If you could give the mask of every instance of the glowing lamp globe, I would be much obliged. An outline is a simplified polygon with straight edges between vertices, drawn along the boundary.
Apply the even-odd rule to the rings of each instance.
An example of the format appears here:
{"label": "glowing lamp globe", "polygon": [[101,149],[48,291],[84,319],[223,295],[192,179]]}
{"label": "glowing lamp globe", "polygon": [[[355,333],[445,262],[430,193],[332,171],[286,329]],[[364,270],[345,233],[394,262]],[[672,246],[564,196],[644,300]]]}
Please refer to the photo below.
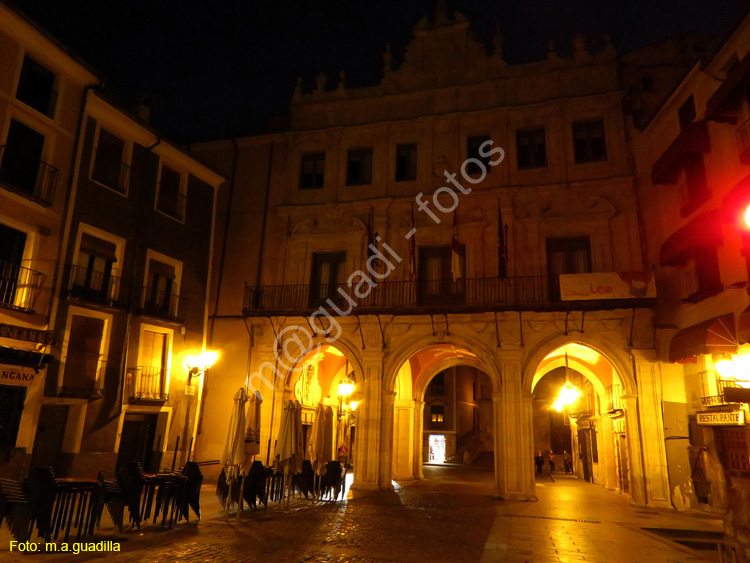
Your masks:
{"label": "glowing lamp globe", "polygon": [[347,378],[340,380],[338,387],[338,394],[341,396],[349,396],[354,390],[354,382]]}

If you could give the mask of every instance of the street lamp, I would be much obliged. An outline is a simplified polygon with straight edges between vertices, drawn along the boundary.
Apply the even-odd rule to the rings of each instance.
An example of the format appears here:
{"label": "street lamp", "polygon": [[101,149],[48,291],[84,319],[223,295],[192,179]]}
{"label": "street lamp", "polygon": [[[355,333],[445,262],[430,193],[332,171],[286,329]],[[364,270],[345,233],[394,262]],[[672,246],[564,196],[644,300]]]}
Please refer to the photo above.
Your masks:
{"label": "street lamp", "polygon": [[203,373],[204,379],[198,416],[197,434],[200,434],[202,430],[202,424],[207,391],[207,374],[209,370],[215,363],[218,359],[218,353],[215,351],[205,350],[197,356],[190,356],[186,358],[186,364],[188,371],[188,387],[191,387],[191,382],[193,377],[198,377]]}
{"label": "street lamp", "polygon": [[[342,417],[344,409],[344,399],[348,397],[353,393],[355,385],[353,381],[347,377],[346,377],[340,381],[338,385],[338,393],[339,403],[338,416],[339,420]],[[351,403],[355,405],[352,409],[356,408],[356,402]]]}

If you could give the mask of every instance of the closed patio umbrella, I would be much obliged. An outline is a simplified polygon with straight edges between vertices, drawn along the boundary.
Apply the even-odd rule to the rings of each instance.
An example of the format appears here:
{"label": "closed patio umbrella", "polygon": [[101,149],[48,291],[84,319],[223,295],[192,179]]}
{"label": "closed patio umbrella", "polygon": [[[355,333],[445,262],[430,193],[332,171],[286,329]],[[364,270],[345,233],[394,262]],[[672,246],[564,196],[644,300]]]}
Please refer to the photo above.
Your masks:
{"label": "closed patio umbrella", "polygon": [[316,474],[321,475],[325,473],[325,443],[326,439],[325,426],[325,411],[326,407],[321,402],[316,408],[311,433],[309,448],[311,463]]}
{"label": "closed patio umbrella", "polygon": [[[298,467],[297,456],[298,444],[297,446],[298,420],[298,411],[294,401],[288,400],[284,408],[281,424],[275,450],[275,455],[280,468],[284,474],[285,489],[288,488],[291,481],[291,475],[299,472]],[[289,502],[289,497],[287,491],[287,506]]]}
{"label": "closed patio umbrella", "polygon": [[229,503],[231,505],[232,494],[231,493],[232,484],[237,481],[240,471],[240,466],[243,462],[244,456],[245,412],[245,407],[248,397],[244,387],[240,387],[236,393],[233,400],[234,401],[230,418],[228,431],[221,459],[221,463],[227,467],[226,472],[226,479],[227,483],[230,488]]}
{"label": "closed patio umbrella", "polygon": [[249,398],[247,406],[245,434],[244,437],[244,454],[242,468],[243,474],[246,474],[252,464],[254,458],[260,451],[261,406],[263,399],[259,391],[256,390]]}

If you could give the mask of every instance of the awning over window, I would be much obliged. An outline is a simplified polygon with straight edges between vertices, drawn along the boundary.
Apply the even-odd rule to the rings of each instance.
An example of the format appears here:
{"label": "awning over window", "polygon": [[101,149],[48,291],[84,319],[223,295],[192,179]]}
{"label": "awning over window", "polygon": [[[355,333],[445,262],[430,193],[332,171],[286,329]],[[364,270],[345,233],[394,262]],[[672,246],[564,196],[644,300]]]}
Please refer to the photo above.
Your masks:
{"label": "awning over window", "polygon": [[669,355],[670,363],[678,362],[682,363],[693,360],[696,356],[703,354],[724,353],[737,353],[738,345],[735,329],[734,316],[732,313],[713,318],[681,330],[674,336],[670,344]]}
{"label": "awning over window", "polygon": [[687,252],[695,248],[717,246],[722,243],[722,237],[721,214],[719,210],[713,210],[701,214],[668,237],[661,247],[659,256],[661,265],[671,265],[684,262]]}
{"label": "awning over window", "polygon": [[750,342],[750,306],[749,306],[741,312],[738,318],[737,327],[737,339],[739,344],[744,344]]}
{"label": "awning over window", "polygon": [[100,257],[108,261],[113,262],[117,262],[116,253],[116,245],[110,242],[106,241],[83,232],[81,240],[80,250],[85,253]]}
{"label": "awning over window", "polygon": [[683,164],[683,159],[693,154],[703,153],[711,150],[706,121],[702,120],[686,126],[655,163],[652,168],[652,184],[676,184],[678,173]]}
{"label": "awning over window", "polygon": [[739,107],[744,97],[743,92],[743,87],[747,85],[750,80],[750,52],[729,71],[726,79],[708,100],[706,109],[705,118],[708,120],[729,123],[735,123],[737,120]]}

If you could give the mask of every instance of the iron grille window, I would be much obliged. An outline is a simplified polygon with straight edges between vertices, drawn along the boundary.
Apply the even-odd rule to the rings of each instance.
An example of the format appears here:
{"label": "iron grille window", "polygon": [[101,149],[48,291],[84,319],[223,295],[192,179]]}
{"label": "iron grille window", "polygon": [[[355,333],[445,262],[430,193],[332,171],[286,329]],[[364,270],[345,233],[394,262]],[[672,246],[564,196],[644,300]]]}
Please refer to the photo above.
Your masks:
{"label": "iron grille window", "polygon": [[417,179],[417,144],[412,143],[410,144],[399,144],[396,148],[396,181],[412,181]]}
{"label": "iron grille window", "polygon": [[517,164],[519,170],[526,169],[547,167],[546,142],[545,128],[538,128],[536,129],[520,130],[516,132],[517,152]]}
{"label": "iron grille window", "polygon": [[607,152],[604,127],[604,123],[602,119],[574,122],[572,126],[573,132],[575,163],[583,163],[601,161],[607,161]]}
{"label": "iron grille window", "polygon": [[[480,135],[478,136],[472,136],[467,138],[467,159],[473,159],[482,163],[484,167],[484,171],[488,171],[491,167],[489,153],[485,150],[486,156],[482,156],[479,151],[480,147],[486,142],[490,140],[489,135]],[[471,175],[481,175],[483,171],[478,162],[472,161],[471,160],[467,163],[466,172]]]}
{"label": "iron grille window", "polygon": [[347,176],[346,185],[364,185],[372,183],[372,170],[373,148],[361,148],[359,149],[353,149],[348,151],[347,166]]}
{"label": "iron grille window", "polygon": [[56,93],[54,89],[55,75],[43,66],[27,56],[24,58],[16,94],[16,98],[43,114],[52,117],[54,113],[56,98]]}
{"label": "iron grille window", "polygon": [[303,154],[301,158],[300,179],[300,189],[319,189],[324,187],[325,152],[318,152],[314,153]]}

